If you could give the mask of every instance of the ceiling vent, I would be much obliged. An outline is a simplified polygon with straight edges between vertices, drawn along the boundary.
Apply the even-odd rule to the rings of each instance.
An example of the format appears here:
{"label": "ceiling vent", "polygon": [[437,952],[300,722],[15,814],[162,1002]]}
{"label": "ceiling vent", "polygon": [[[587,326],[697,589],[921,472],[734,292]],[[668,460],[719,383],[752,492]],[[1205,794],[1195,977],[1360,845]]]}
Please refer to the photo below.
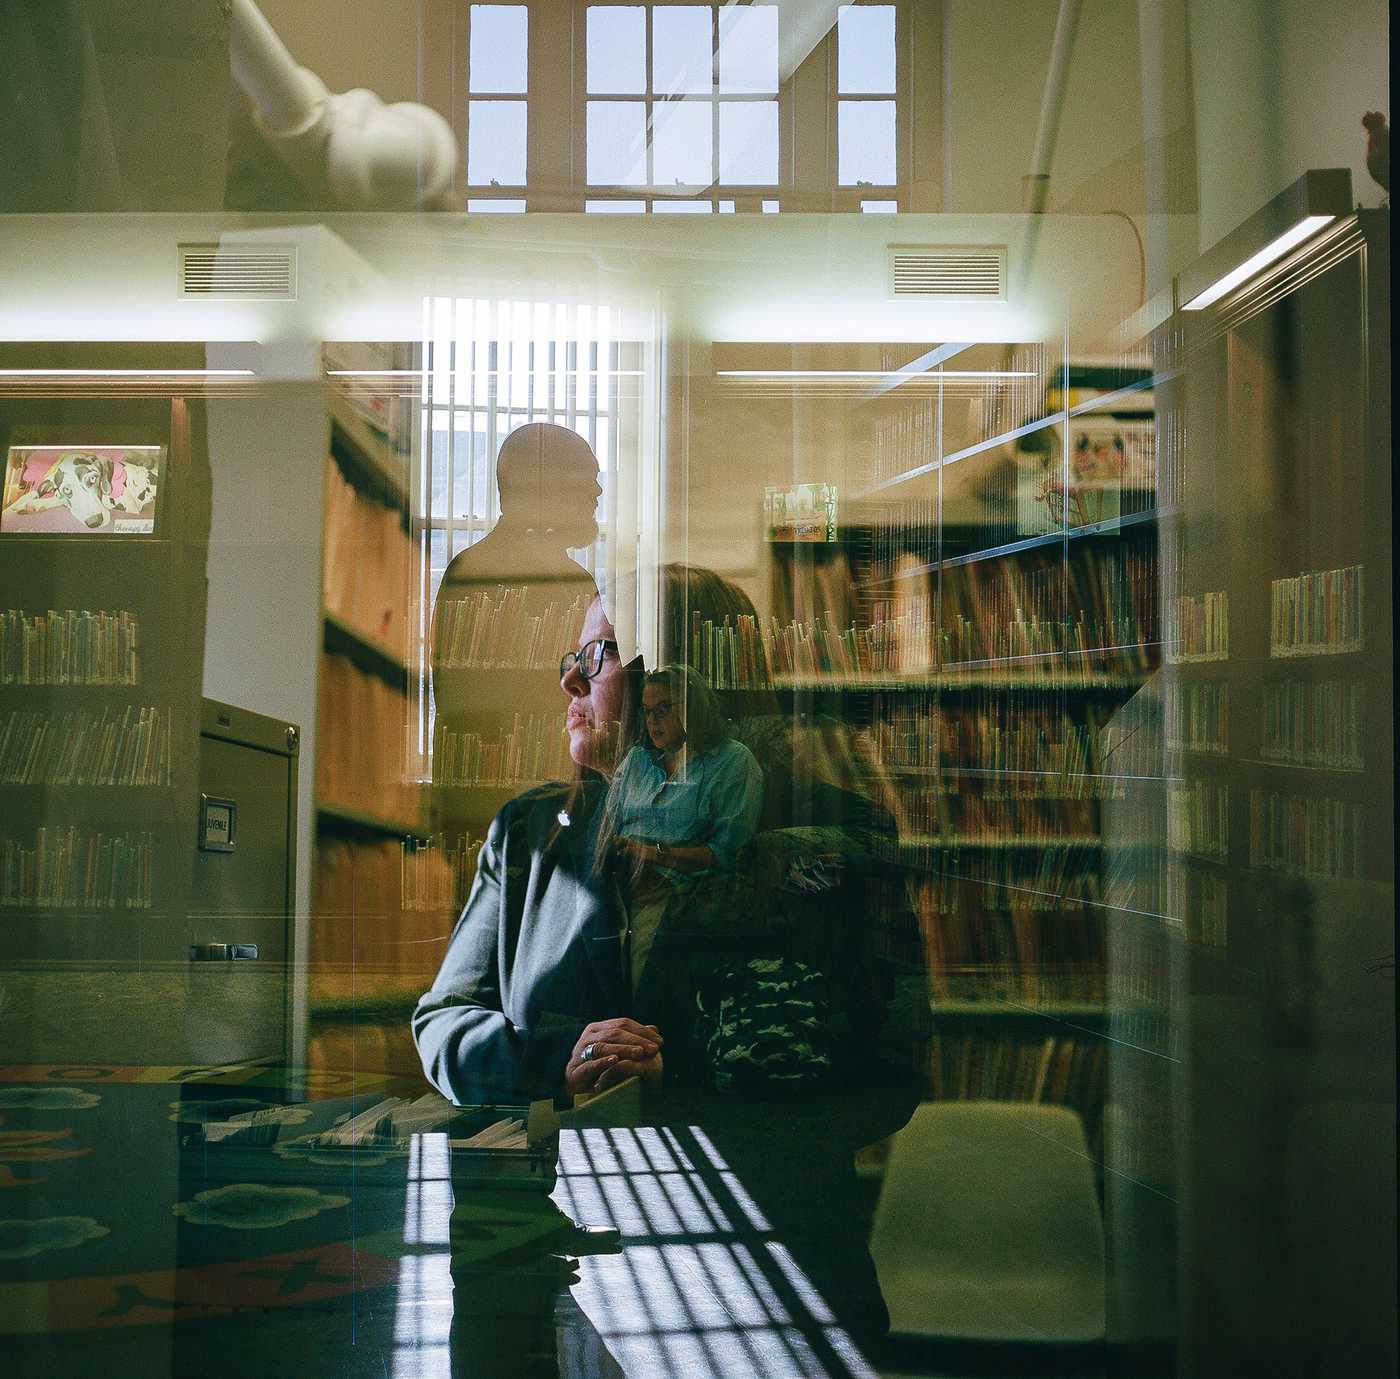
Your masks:
{"label": "ceiling vent", "polygon": [[294,300],[297,294],[297,252],[294,246],[192,244],[179,246],[180,296],[188,298],[215,299],[267,299]]}
{"label": "ceiling vent", "polygon": [[1006,299],[1007,251],[1005,246],[921,246],[895,245],[888,248],[889,291],[891,297],[897,299],[980,301],[1001,301]]}

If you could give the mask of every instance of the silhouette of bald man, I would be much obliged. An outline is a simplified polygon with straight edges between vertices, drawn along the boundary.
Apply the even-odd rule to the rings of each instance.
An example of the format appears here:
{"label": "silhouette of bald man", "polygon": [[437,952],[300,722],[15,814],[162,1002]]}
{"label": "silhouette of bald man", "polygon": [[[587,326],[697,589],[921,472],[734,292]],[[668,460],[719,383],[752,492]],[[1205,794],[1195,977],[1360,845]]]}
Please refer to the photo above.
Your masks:
{"label": "silhouette of bald man", "polygon": [[597,540],[596,506],[602,492],[597,461],[588,443],[573,430],[551,423],[530,423],[511,432],[500,447],[495,465],[501,515],[490,533],[455,556],[445,571],[434,610],[432,658],[437,724],[434,753],[435,819],[451,844],[464,833],[479,841],[489,820],[505,801],[539,780],[558,778],[567,766],[562,729],[565,701],[559,685],[558,660],[575,646],[585,611],[598,590],[592,576],[567,553]]}

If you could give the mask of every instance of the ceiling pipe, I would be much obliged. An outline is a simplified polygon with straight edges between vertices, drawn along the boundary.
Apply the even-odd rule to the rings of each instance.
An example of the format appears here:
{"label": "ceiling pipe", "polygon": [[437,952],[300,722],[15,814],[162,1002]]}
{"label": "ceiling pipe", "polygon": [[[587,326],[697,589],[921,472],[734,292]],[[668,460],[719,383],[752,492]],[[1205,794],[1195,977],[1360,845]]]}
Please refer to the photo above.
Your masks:
{"label": "ceiling pipe", "polygon": [[230,53],[233,78],[252,102],[254,122],[266,141],[298,175],[313,183],[323,182],[338,205],[352,209],[445,209],[450,207],[458,154],[451,127],[436,111],[417,103],[386,103],[364,88],[333,94],[315,74],[297,64],[253,0],[232,0]]}

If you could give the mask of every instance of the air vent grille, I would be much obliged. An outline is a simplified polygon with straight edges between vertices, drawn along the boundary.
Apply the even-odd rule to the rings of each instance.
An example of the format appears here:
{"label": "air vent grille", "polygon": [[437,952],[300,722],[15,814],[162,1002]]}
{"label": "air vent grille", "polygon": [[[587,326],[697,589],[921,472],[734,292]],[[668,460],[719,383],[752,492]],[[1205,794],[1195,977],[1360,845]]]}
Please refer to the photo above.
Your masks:
{"label": "air vent grille", "polygon": [[1006,297],[1006,250],[1004,246],[941,246],[937,247],[891,246],[889,250],[890,296],[898,298],[1004,301]]}
{"label": "air vent grille", "polygon": [[179,251],[180,296],[207,299],[295,299],[297,292],[296,272],[297,266],[295,246],[181,245]]}

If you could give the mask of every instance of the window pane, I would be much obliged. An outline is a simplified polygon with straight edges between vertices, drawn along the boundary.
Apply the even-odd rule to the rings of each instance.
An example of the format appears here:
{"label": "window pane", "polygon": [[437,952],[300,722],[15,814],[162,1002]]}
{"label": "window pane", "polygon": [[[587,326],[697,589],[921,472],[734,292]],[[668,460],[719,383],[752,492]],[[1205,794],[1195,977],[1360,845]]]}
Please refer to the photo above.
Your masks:
{"label": "window pane", "polygon": [[526,143],[527,103],[523,101],[470,101],[468,112],[468,184],[473,185],[523,185],[526,181]]}
{"label": "window pane", "polygon": [[646,181],[645,160],[645,105],[641,102],[590,101],[587,105],[587,176],[591,184],[614,185],[640,185]]}
{"label": "window pane", "polygon": [[471,5],[470,12],[469,90],[473,93],[525,93],[527,89],[527,35],[528,11],[525,5]]}
{"label": "window pane", "polygon": [[779,213],[780,209],[780,203],[776,200],[763,200],[761,203],[761,211],[766,214]]}
{"label": "window pane", "polygon": [[895,92],[895,10],[893,6],[846,5],[838,10],[838,91],[843,94],[890,93]]}
{"label": "window pane", "polygon": [[731,214],[735,213],[736,206],[734,200],[723,199],[718,202],[718,212],[724,214]]}
{"label": "window pane", "polygon": [[653,151],[653,183],[658,186],[681,185],[695,186],[708,185],[713,179],[712,136],[712,107],[710,102],[691,102],[658,103],[654,108]]}
{"label": "window pane", "polygon": [[764,4],[720,10],[719,84],[722,92],[734,94],[776,93],[778,89],[778,7]]}
{"label": "window pane", "polygon": [[589,199],[584,202],[585,213],[616,214],[641,214],[646,212],[646,202],[642,200],[601,200]]}
{"label": "window pane", "polygon": [[861,200],[859,209],[864,213],[898,213],[898,202],[894,200]]}
{"label": "window pane", "polygon": [[842,185],[893,185],[896,181],[895,130],[895,101],[843,101],[838,103],[838,182]]}
{"label": "window pane", "polygon": [[492,485],[486,460],[487,444],[484,414],[479,414],[475,424],[470,413],[458,413],[454,420],[453,471],[453,516],[454,520],[475,519],[490,519]]}
{"label": "window pane", "polygon": [[643,93],[646,88],[645,55],[645,11],[643,7],[593,6],[587,9],[587,88],[590,92],[609,93]]}
{"label": "window pane", "polygon": [[773,185],[778,181],[778,106],[776,102],[722,103],[720,110],[720,182],[726,184],[750,184]]}
{"label": "window pane", "polygon": [[682,93],[710,93],[713,84],[712,69],[713,41],[710,6],[654,6],[652,12],[653,38],[653,90],[659,94]]}
{"label": "window pane", "polygon": [[467,202],[467,211],[473,213],[524,213],[526,209],[526,201],[522,199],[488,198],[470,198]]}
{"label": "window pane", "polygon": [[669,200],[655,200],[653,204],[653,212],[657,214],[710,214],[713,210],[711,203],[707,201]]}

